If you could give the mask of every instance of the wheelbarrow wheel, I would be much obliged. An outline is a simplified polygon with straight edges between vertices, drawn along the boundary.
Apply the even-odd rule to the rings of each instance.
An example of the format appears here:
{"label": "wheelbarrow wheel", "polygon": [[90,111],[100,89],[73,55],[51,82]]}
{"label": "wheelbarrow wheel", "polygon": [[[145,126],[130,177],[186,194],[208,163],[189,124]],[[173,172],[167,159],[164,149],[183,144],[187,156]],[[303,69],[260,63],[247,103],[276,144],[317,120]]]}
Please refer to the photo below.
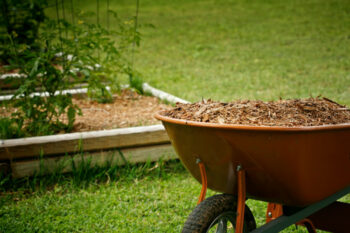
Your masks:
{"label": "wheelbarrow wheel", "polygon": [[[235,228],[237,206],[237,202],[236,198],[232,195],[226,194],[219,194],[206,199],[198,205],[192,212],[185,223],[183,228],[182,233],[206,233],[213,232],[217,233],[234,232]],[[248,206],[245,207],[244,226],[244,232],[250,232],[256,228],[256,223],[253,215]]]}

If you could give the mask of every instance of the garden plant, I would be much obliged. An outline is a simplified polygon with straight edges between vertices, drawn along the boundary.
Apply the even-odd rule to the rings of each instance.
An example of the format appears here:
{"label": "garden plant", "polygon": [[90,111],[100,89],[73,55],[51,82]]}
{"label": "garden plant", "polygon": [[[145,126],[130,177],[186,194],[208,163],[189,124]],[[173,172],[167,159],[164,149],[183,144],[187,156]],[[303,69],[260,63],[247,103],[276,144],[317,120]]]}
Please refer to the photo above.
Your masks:
{"label": "garden plant", "polygon": [[[112,102],[112,92],[120,91],[120,76],[133,76],[133,71],[130,66],[128,53],[131,45],[139,44],[140,37],[133,24],[119,19],[116,13],[111,10],[106,11],[115,27],[110,30],[98,23],[86,20],[96,16],[95,12],[74,11],[72,4],[70,23],[58,10],[64,11],[64,6],[59,5],[58,1],[53,2],[56,8],[56,18],[48,17],[45,13],[48,3],[42,0],[26,1],[10,1],[4,0],[2,4],[3,14],[1,19],[3,32],[1,36],[1,45],[2,51],[1,55],[2,73],[15,71],[24,78],[20,79],[19,87],[7,104],[17,109],[10,117],[1,117],[0,124],[1,138],[11,138],[29,136],[36,136],[53,134],[62,131],[68,132],[72,130],[76,114],[81,114],[79,107],[73,103],[71,94],[62,95],[62,91],[71,88],[77,83],[86,82],[88,86],[88,96],[100,102]],[[45,92],[45,97],[33,95],[38,90]],[[66,115],[67,121],[63,121],[61,115]],[[9,76],[7,82],[13,81]]]}

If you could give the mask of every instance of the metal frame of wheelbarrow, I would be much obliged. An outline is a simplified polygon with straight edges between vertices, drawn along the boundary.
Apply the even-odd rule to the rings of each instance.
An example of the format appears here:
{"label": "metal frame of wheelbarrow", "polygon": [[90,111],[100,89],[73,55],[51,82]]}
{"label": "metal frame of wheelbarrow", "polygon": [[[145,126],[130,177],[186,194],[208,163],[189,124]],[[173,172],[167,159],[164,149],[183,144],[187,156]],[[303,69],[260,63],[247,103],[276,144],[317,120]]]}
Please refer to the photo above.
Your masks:
{"label": "metal frame of wheelbarrow", "polygon": [[[340,191],[320,201],[305,207],[301,208],[289,206],[284,206],[280,204],[270,203],[268,205],[266,216],[266,224],[250,232],[253,233],[276,233],[294,224],[305,226],[309,232],[316,232],[316,228],[319,229],[340,233],[344,233],[350,229],[350,204],[339,202],[337,200],[350,193],[350,185]],[[246,176],[244,168],[240,165],[238,165],[236,170],[237,174],[237,190],[238,195],[237,200],[237,212],[235,233],[243,233],[246,192]],[[201,175],[202,185],[201,193],[198,202],[199,205],[205,198],[207,187],[207,178],[204,163],[197,159],[197,163],[199,167]]]}

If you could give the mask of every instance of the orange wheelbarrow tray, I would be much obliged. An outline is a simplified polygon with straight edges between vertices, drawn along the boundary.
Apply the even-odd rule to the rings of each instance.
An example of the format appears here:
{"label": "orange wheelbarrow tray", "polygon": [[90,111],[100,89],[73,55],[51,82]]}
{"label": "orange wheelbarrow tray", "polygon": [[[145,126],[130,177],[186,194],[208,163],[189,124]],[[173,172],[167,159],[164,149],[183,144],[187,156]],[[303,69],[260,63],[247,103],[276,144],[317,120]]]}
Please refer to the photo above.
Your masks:
{"label": "orange wheelbarrow tray", "polygon": [[[156,118],[162,121],[172,144],[185,167],[203,185],[203,189],[209,188],[219,192],[240,197],[243,191],[246,197],[278,204],[283,209],[285,214],[292,215],[320,203],[319,207],[308,211],[306,217],[332,203],[349,192],[350,188],[350,124],[304,127],[251,126],[205,123],[175,119],[156,114]],[[350,211],[349,204],[342,203],[341,207],[337,208],[350,219]],[[238,190],[241,184],[245,190]],[[279,211],[278,215],[282,215],[283,211]],[[274,209],[271,203],[270,208]],[[329,201],[323,204],[325,200]]]}

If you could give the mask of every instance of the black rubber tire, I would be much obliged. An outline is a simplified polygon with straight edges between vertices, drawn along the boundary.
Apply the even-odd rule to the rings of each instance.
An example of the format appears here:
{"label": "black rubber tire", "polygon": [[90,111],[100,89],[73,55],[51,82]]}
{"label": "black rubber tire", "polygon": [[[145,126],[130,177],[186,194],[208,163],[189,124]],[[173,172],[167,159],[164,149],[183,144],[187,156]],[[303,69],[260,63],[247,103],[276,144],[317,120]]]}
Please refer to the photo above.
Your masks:
{"label": "black rubber tire", "polygon": [[[236,213],[237,209],[237,199],[233,195],[225,194],[219,194],[206,199],[198,205],[196,207],[189,216],[183,227],[182,233],[206,233],[209,227],[216,218],[222,214],[229,211]],[[245,207],[244,228],[244,232],[250,232],[256,228],[256,223],[253,215],[247,205]]]}

